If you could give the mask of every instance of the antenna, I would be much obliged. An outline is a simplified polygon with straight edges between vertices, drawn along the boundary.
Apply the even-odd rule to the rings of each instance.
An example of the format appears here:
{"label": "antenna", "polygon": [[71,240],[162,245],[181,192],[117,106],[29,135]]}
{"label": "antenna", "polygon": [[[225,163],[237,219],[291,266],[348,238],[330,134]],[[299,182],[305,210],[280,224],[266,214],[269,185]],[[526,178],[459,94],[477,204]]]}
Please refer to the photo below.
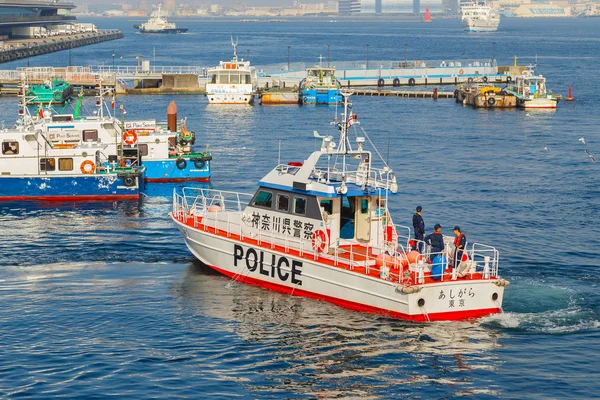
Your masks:
{"label": "antenna", "polygon": [[233,61],[236,62],[237,62],[237,51],[238,37],[236,37],[236,41],[233,40],[233,36],[231,36],[231,41],[233,48],[234,52]]}
{"label": "antenna", "polygon": [[281,163],[280,159],[281,157],[281,139],[278,140],[279,144],[278,148],[279,146],[278,153],[278,165],[282,164]]}
{"label": "antenna", "polygon": [[388,147],[386,164],[390,165],[389,164],[389,159],[390,147],[391,139],[391,135],[388,134]]}

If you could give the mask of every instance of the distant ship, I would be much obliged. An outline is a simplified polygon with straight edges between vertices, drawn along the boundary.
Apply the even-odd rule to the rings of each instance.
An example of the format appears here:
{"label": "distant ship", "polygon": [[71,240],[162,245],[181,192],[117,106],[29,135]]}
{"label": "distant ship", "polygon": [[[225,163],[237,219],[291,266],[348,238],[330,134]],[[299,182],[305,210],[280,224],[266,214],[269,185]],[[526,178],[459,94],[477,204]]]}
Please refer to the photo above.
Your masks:
{"label": "distant ship", "polygon": [[476,32],[482,32],[497,31],[500,21],[500,16],[498,10],[484,2],[480,3],[475,1],[473,2],[467,2],[461,3],[462,20],[464,25],[465,31]]}
{"label": "distant ship", "polygon": [[150,17],[150,18],[147,22],[140,25],[134,25],[134,28],[139,30],[140,33],[172,33],[170,34],[184,33],[189,30],[186,28],[177,28],[175,24],[168,22],[167,18],[161,16],[161,6],[159,3],[158,9],[155,15]]}

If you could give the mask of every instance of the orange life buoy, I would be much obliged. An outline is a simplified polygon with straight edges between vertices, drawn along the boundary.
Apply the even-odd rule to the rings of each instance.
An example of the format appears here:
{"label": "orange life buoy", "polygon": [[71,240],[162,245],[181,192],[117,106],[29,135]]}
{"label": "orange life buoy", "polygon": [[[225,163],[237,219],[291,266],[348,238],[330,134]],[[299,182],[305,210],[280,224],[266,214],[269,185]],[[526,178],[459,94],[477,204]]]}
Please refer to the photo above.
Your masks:
{"label": "orange life buoy", "polygon": [[137,136],[136,132],[132,130],[127,130],[129,131],[125,131],[123,135],[123,140],[125,144],[129,145],[133,145],[137,140]]}
{"label": "orange life buoy", "polygon": [[82,162],[80,166],[80,169],[83,174],[92,174],[95,172],[96,166],[94,162],[90,160],[86,160]]}
{"label": "orange life buoy", "polygon": [[464,74],[464,70],[462,69],[461,69],[458,71],[460,75]]}
{"label": "orange life buoy", "polygon": [[326,244],[327,238],[326,233],[322,230],[318,230],[313,233],[312,238],[312,245],[313,249],[320,253],[324,251],[326,247],[327,243]]}

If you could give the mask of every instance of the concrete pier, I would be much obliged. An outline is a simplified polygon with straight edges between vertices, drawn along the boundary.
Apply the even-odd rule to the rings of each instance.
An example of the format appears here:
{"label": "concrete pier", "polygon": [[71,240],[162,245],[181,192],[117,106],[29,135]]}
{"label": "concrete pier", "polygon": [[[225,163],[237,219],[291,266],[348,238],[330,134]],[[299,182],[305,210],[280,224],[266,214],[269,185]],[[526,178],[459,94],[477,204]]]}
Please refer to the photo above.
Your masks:
{"label": "concrete pier", "polygon": [[8,40],[4,41],[4,49],[0,51],[0,63],[31,57],[38,55],[89,45],[111,40],[123,38],[123,33],[118,30],[106,30],[97,32],[90,32],[35,39],[22,39]]}

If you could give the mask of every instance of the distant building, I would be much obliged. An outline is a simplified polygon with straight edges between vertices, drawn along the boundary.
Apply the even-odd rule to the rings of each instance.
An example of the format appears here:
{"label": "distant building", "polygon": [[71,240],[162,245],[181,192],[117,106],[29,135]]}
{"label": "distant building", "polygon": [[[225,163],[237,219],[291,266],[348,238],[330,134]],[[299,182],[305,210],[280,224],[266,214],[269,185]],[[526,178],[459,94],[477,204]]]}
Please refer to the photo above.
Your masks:
{"label": "distant building", "polygon": [[444,1],[452,2],[454,8],[458,13],[458,0],[424,0],[422,5],[420,0],[339,0],[338,5],[340,13],[347,14],[350,7],[349,14],[420,14],[427,6],[432,13],[442,13],[444,9],[443,4]]}

